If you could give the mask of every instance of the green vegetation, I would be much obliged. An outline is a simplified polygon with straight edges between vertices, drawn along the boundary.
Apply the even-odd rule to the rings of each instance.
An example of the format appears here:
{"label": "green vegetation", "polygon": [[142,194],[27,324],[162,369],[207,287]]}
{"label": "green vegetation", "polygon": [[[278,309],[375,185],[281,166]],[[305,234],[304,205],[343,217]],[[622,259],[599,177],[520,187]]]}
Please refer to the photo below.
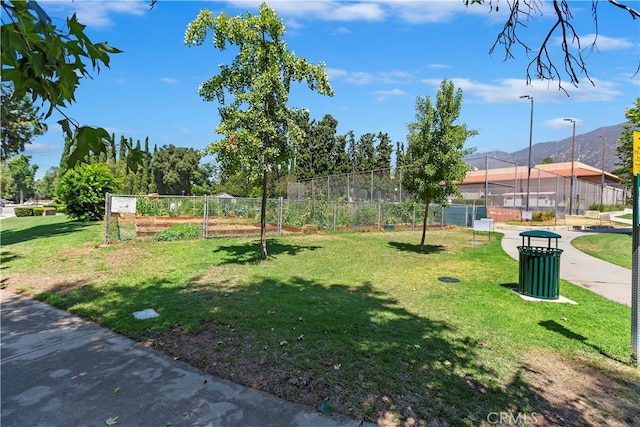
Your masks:
{"label": "green vegetation", "polygon": [[201,225],[195,224],[181,224],[170,227],[167,229],[154,236],[154,240],[159,241],[170,241],[183,240],[196,239],[201,238],[203,233]]}
{"label": "green vegetation", "polygon": [[107,166],[103,164],[89,164],[80,166],[66,172],[58,182],[57,191],[57,196],[66,204],[66,213],[72,218],[85,221],[97,221],[103,218],[105,210],[105,194],[116,190],[120,185]]}
{"label": "green vegetation", "polygon": [[571,241],[572,245],[581,251],[595,257],[620,266],[631,269],[632,267],[632,235],[625,233],[600,233],[596,234],[584,236],[576,238]]}
{"label": "green vegetation", "polygon": [[589,210],[596,210],[602,212],[613,212],[624,211],[624,209],[631,208],[631,206],[627,205],[615,205],[593,204],[589,206]]}
{"label": "green vegetation", "polygon": [[[301,401],[311,393],[332,399],[334,408],[354,416],[374,419],[383,411],[396,421],[409,416],[424,420],[445,419],[449,425],[476,425],[492,411],[534,412],[554,420],[555,408],[541,398],[541,388],[531,383],[528,375],[539,370],[534,361],[572,360],[609,378],[622,378],[617,370],[629,364],[630,308],[563,281],[560,292],[579,305],[529,303],[510,290],[517,286],[518,264],[501,250],[500,238],[472,245],[470,230],[429,230],[423,253],[415,243],[421,231],[281,236],[271,240],[269,260],[260,262],[259,239],[225,239],[170,242],[136,241],[101,248],[103,225],[69,221],[58,217],[9,218],[1,221],[3,285],[31,293],[51,304],[163,349],[168,331],[201,344],[196,365],[225,376],[227,368],[252,374],[257,382],[282,375],[281,384],[306,377],[310,384],[288,388],[284,398]],[[622,417],[635,416],[640,393],[636,379],[621,382]],[[132,312],[153,307],[161,317],[144,321],[134,320]],[[216,336],[210,347],[199,333]],[[458,283],[441,282],[440,277],[457,277]],[[578,424],[586,424],[577,410]],[[38,277],[47,277],[46,288]]]}

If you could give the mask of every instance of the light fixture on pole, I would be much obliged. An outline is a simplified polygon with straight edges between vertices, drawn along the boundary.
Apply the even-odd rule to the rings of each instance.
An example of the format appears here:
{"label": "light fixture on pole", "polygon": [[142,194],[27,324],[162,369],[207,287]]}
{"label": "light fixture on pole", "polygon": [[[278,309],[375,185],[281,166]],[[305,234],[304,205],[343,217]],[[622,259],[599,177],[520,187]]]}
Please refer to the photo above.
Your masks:
{"label": "light fixture on pole", "polygon": [[575,178],[574,173],[574,162],[575,144],[575,140],[576,120],[569,118],[565,118],[564,121],[572,122],[573,126],[572,142],[571,155],[571,171],[570,190],[569,213],[571,216],[573,213],[573,205],[574,183]]}
{"label": "light fixture on pole", "polygon": [[[529,137],[528,160],[527,188],[526,201],[526,211],[529,212],[530,187],[531,164],[532,144],[533,121],[534,99],[531,95],[523,95],[519,97],[522,99],[529,99],[531,107],[530,110],[530,126]],[[515,194],[514,197],[515,200]]]}

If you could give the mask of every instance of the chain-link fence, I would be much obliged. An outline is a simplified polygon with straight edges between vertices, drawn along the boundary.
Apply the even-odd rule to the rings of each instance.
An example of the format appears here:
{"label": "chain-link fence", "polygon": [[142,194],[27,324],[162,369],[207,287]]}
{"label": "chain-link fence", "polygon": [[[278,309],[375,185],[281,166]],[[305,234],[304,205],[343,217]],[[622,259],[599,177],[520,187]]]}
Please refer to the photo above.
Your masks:
{"label": "chain-link fence", "polygon": [[[571,207],[574,213],[583,211],[593,205],[620,205],[626,203],[625,190],[619,183],[605,182],[603,173],[601,181],[599,175],[595,174],[592,178],[598,182],[579,179],[562,176],[533,166],[529,172],[527,167],[517,163],[485,156],[473,158],[467,158],[470,170],[465,179],[459,186],[462,199],[453,200],[454,203],[480,205],[490,207],[501,207],[521,210],[528,206],[530,210],[543,211],[568,212]],[[288,183],[287,199],[291,201],[314,200],[359,202],[401,202],[413,200],[413,196],[405,191],[402,186],[402,176],[405,168],[392,169],[344,174],[298,181]]]}
{"label": "chain-link fence", "polygon": [[[228,236],[247,236],[260,234],[261,199],[208,196],[143,196],[106,194],[104,243],[136,239],[174,240],[188,238],[206,238]],[[411,201],[397,202],[347,202],[308,200],[288,200],[282,198],[267,200],[266,214],[265,218],[267,235],[277,235],[285,233],[302,233],[320,231],[343,231],[409,229],[421,227],[424,214],[424,206]],[[452,226],[470,227],[475,219],[486,217],[485,207],[469,205],[454,205],[450,206],[430,205],[427,225],[439,227]]]}

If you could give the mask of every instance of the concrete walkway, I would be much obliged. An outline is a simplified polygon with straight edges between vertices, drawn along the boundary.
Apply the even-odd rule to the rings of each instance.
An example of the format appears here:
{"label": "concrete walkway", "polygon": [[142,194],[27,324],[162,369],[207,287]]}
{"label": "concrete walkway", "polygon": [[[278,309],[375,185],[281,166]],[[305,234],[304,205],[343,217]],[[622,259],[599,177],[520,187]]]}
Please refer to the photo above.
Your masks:
{"label": "concrete walkway", "polygon": [[117,426],[306,426],[310,427],[371,426],[341,415],[325,416],[310,407],[285,401],[274,396],[209,375],[104,328],[39,302],[0,290],[1,309],[1,369],[2,375],[0,424],[4,427],[45,426],[104,426],[112,422]]}
{"label": "concrete walkway", "polygon": [[[614,301],[631,306],[631,293],[632,271],[588,255],[576,249],[570,242],[577,237],[593,233],[595,231],[578,231],[570,230],[565,227],[550,230],[562,236],[558,241],[558,247],[563,250],[560,259],[560,278],[590,290]],[[533,229],[533,227],[524,227],[496,225],[495,231],[503,233],[502,246],[506,253],[515,259],[519,260],[519,252],[517,247],[522,245],[522,238],[518,234],[523,231]],[[547,246],[547,240],[532,239],[531,245]],[[630,232],[630,229],[613,229],[609,232]]]}

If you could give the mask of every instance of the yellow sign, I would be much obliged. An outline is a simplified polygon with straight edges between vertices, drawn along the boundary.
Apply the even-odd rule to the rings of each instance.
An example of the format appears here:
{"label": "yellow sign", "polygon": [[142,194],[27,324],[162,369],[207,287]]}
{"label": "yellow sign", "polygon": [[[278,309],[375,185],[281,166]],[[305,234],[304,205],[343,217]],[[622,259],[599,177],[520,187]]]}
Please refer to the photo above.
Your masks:
{"label": "yellow sign", "polygon": [[640,171],[640,131],[634,131],[633,134],[633,176],[637,176]]}

